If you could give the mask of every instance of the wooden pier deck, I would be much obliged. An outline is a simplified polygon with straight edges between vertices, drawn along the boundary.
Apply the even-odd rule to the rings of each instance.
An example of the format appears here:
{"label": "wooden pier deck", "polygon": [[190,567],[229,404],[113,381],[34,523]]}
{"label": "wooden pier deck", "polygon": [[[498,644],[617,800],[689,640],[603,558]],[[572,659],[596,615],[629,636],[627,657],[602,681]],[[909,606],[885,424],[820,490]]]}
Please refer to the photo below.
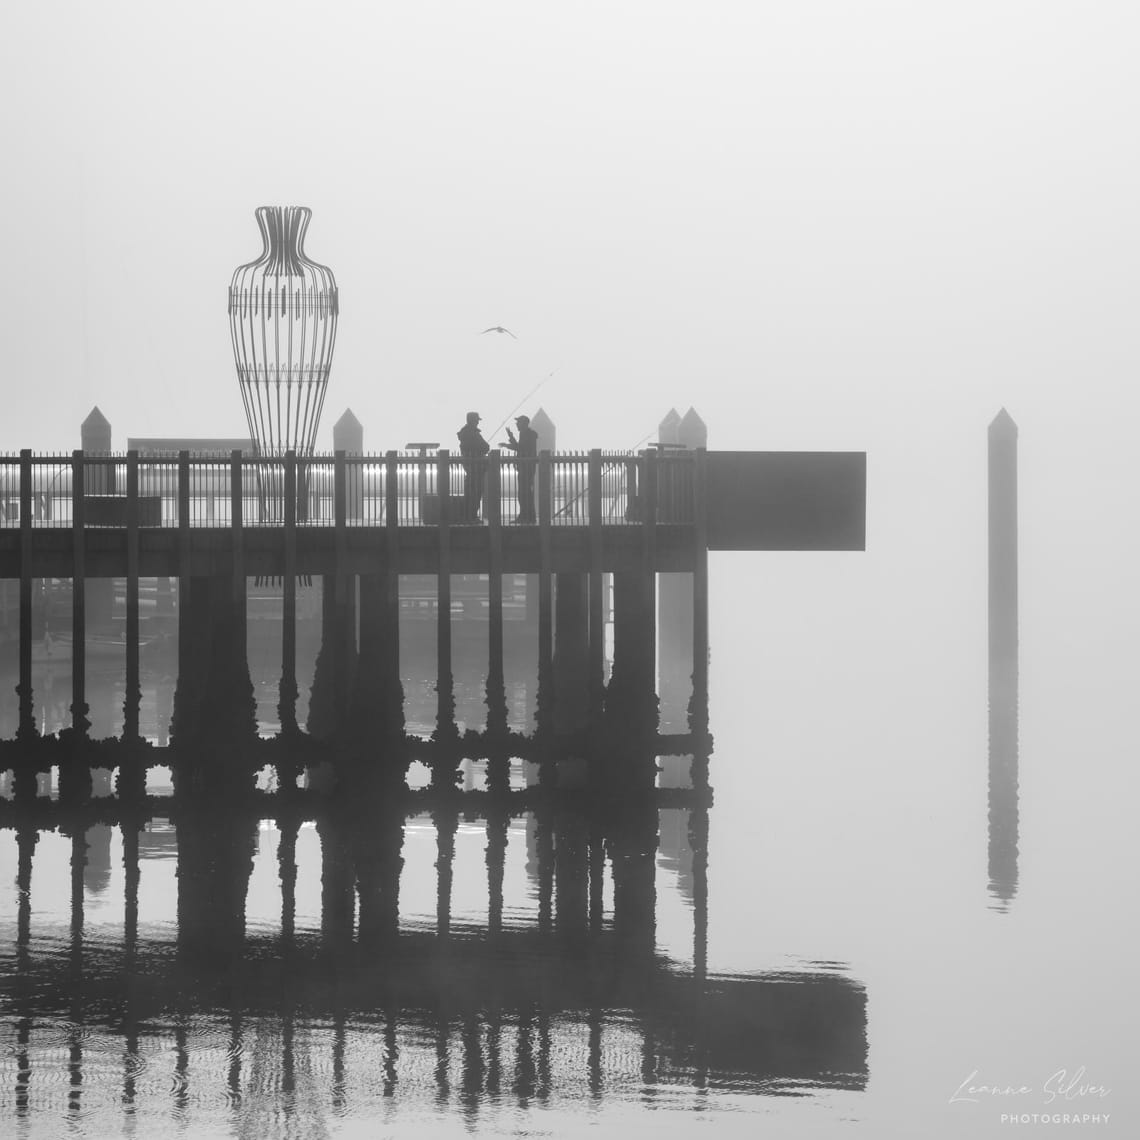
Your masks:
{"label": "wooden pier deck", "polygon": [[[430,574],[437,586],[438,727],[434,743],[441,752],[453,735],[451,582],[455,574],[486,574],[488,604],[487,739],[508,740],[503,683],[503,575],[531,574],[537,597],[538,736],[570,736],[598,729],[608,714],[613,724],[638,722],[637,740],[656,746],[656,591],[658,574],[684,574],[691,583],[691,694],[688,741],[707,741],[709,550],[861,550],[864,544],[866,467],[864,454],[692,451],[541,453],[536,459],[506,459],[496,451],[474,465],[445,451],[407,454],[257,457],[192,453],[46,456],[0,457],[0,580],[19,581],[19,742],[37,739],[33,706],[33,583],[40,578],[70,579],[87,587],[71,590],[71,664],[73,737],[85,741],[88,729],[85,678],[90,583],[125,580],[125,690],[123,743],[139,741],[140,577],[178,580],[179,664],[175,717],[187,732],[198,720],[243,723],[247,701],[246,606],[249,579],[277,578],[282,584],[282,657],[279,711],[283,737],[296,736],[297,579],[320,575],[324,584],[323,628],[338,722],[357,708],[402,730],[399,666],[400,576]],[[614,658],[611,679],[604,679],[606,578],[612,578]],[[531,480],[537,509],[534,523],[515,521]]]}

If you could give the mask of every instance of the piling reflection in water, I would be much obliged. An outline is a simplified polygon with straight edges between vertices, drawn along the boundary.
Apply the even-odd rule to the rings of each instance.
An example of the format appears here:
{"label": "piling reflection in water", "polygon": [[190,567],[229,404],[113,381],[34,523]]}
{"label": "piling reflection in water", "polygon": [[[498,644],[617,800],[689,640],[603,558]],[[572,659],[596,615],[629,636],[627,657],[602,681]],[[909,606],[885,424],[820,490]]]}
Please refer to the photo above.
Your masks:
{"label": "piling reflection in water", "polygon": [[[334,1117],[394,1124],[400,1111],[443,1111],[468,1121],[502,1109],[653,1099],[667,1089],[702,1109],[709,1089],[772,1094],[863,1088],[867,1077],[866,999],[862,988],[834,969],[750,976],[708,974],[708,710],[695,718],[691,630],[657,685],[653,581],[644,573],[615,575],[612,659],[598,633],[599,590],[583,575],[559,576],[545,629],[518,627],[491,635],[460,623],[442,639],[437,622],[392,646],[393,582],[361,576],[355,593],[325,579],[311,694],[282,702],[297,719],[271,739],[259,739],[257,652],[239,653],[241,609],[223,580],[191,585],[210,620],[176,643],[178,692],[159,697],[144,661],[136,718],[144,740],[41,739],[34,748],[9,748],[11,797],[0,805],[0,844],[9,840],[17,865],[15,929],[0,928],[0,995],[12,1017],[1,1031],[16,1066],[0,1070],[0,1101],[10,1098],[29,1135],[48,1134],[61,1117],[96,1134],[152,1134],[172,1121],[263,1136],[325,1133]],[[36,923],[35,856],[63,837],[69,845],[70,923]],[[691,949],[668,957],[658,927],[658,863],[677,873],[692,915]],[[93,674],[87,692],[93,724],[105,723],[111,703],[128,723],[124,688],[101,692]],[[84,920],[121,890],[122,930]],[[172,796],[148,795],[141,777],[170,766]],[[148,727],[160,716],[175,720],[170,749],[157,747]],[[485,900],[485,919],[472,920],[472,872]],[[512,871],[526,877],[527,906],[519,907]],[[261,911],[273,876],[272,921]],[[62,1101],[47,1074],[65,1073]],[[416,875],[430,866],[434,891]],[[256,664],[225,673],[239,659]]]}
{"label": "piling reflection in water", "polygon": [[989,890],[996,910],[1006,910],[1016,895],[1018,880],[1018,761],[1019,657],[1018,588],[1017,426],[1004,408],[991,423],[988,430],[989,532],[988,659],[989,746],[988,767],[988,862]]}
{"label": "piling reflection in water", "polygon": [[[66,1118],[112,1134],[132,1126],[142,1136],[164,1119],[218,1122],[267,1135],[317,1134],[334,1116],[376,1120],[415,1104],[473,1119],[504,1106],[564,1105],[610,1097],[640,1100],[659,1088],[787,1093],[864,1086],[867,1073],[865,994],[837,972],[721,978],[706,974],[708,807],[696,802],[668,809],[685,818],[692,853],[693,953],[685,962],[663,956],[655,941],[658,805],[650,798],[597,800],[535,789],[496,796],[455,791],[383,796],[252,793],[209,807],[186,791],[127,803],[110,798],[80,805],[35,799],[1,805],[0,823],[17,841],[19,902],[16,930],[3,941],[0,989],[10,1019],[2,1032],[15,1064],[0,1072],[0,1095],[31,1128]],[[34,870],[38,837],[55,828],[72,843],[70,927],[37,928]],[[124,932],[85,929],[85,876],[112,828],[123,864]],[[476,823],[483,827],[488,921],[475,925],[454,915],[457,831]],[[401,897],[408,825],[434,832],[435,921],[402,920],[421,900]],[[504,909],[504,862],[532,817],[537,821],[538,905],[529,918]],[[281,916],[274,930],[247,922],[247,902],[264,820],[273,820]],[[138,886],[147,852],[176,864],[177,917],[173,926],[148,924]],[[319,878],[320,920],[297,921],[298,871]],[[319,868],[304,864],[298,838],[316,831]],[[604,877],[609,876],[613,907],[603,907]]]}

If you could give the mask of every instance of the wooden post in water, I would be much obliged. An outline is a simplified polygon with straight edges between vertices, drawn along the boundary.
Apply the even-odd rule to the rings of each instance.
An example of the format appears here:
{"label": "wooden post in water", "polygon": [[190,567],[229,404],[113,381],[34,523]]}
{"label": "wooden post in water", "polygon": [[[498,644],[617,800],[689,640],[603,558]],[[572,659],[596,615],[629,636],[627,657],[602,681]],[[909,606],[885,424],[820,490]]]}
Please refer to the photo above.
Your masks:
{"label": "wooden post in water", "polygon": [[178,452],[177,473],[178,565],[179,583],[179,607],[181,608],[190,573],[190,530],[191,524],[189,451],[183,450]]}
{"label": "wooden post in water", "polygon": [[[556,426],[541,406],[531,418],[530,427],[537,435],[536,451],[540,455],[544,451],[554,454],[556,450]],[[526,623],[532,627],[539,619],[539,609],[540,605],[539,592],[540,588],[538,575],[528,574],[526,578]],[[536,485],[541,483],[541,466],[539,462]],[[536,492],[541,495],[541,489],[539,485]],[[541,511],[538,518],[541,525]]]}
{"label": "wooden post in water", "polygon": [[590,822],[588,841],[588,883],[589,929],[592,934],[598,934],[602,931],[604,915],[605,837],[603,822],[596,813]]}
{"label": "wooden post in water", "polygon": [[359,904],[358,937],[361,943],[393,940],[399,933],[399,880],[403,864],[402,849],[404,840],[405,822],[402,805],[396,801],[388,801],[377,817],[372,811],[366,812],[354,826],[354,856]]}
{"label": "wooden post in water", "polygon": [[277,821],[280,834],[277,851],[278,871],[281,889],[281,942],[287,948],[292,946],[295,930],[297,865],[296,856],[297,839],[301,821],[297,815],[290,813],[281,817]]}
{"label": "wooden post in water", "polygon": [[[486,686],[486,697],[488,710],[487,729],[488,736],[504,736],[507,730],[507,717],[505,689],[503,629],[503,581],[501,474],[501,453],[497,448],[489,452],[485,496],[485,512],[489,533],[488,602],[488,674]],[[505,782],[506,772],[492,773],[501,776]]]}
{"label": "wooden post in water", "polygon": [[[112,449],[112,427],[96,405],[81,425],[81,448],[86,458],[102,457],[103,462],[87,463],[85,493],[89,495],[102,495],[115,493],[115,464],[108,459]],[[86,600],[86,619],[95,630],[105,630],[109,627],[111,619],[114,584],[110,577],[89,578],[85,584]]]}
{"label": "wooden post in water", "polygon": [[656,539],[657,485],[656,456],[650,451],[640,456],[642,561],[639,567],[613,573],[613,663],[606,696],[606,781],[618,781],[623,788],[643,791],[654,782],[655,768],[652,750],[656,731],[656,698],[654,680],[655,573],[653,559]]}
{"label": "wooden post in water", "polygon": [[247,595],[244,554],[243,482],[242,453],[239,448],[231,451],[230,478],[231,504],[231,544],[232,594],[236,627],[235,631],[234,649],[243,662],[247,660]]}
{"label": "wooden post in water", "polygon": [[708,587],[707,466],[707,451],[703,448],[697,448],[694,461],[694,539],[693,610],[693,691],[689,712],[689,727],[694,739],[695,752],[691,782],[695,788],[705,789],[708,785],[708,659],[709,652]]}
{"label": "wooden post in water", "polygon": [[510,816],[508,812],[496,807],[487,812],[486,831],[486,859],[488,882],[488,933],[492,935],[500,934],[502,930],[504,872],[510,822]]}
{"label": "wooden post in water", "polygon": [[335,565],[334,587],[335,601],[335,644],[337,687],[335,707],[338,724],[343,724],[347,718],[355,644],[355,588],[347,573],[347,501],[346,456],[342,449],[334,453],[334,509]]}
{"label": "wooden post in water", "polygon": [[604,622],[602,566],[602,495],[601,452],[597,448],[589,452],[588,475],[589,573],[589,658],[588,683],[589,713],[591,726],[599,725],[601,719],[604,695]]}
{"label": "wooden post in water", "polygon": [[198,683],[196,677],[192,683],[193,640],[191,636],[190,609],[191,582],[190,567],[190,496],[189,451],[183,449],[178,453],[177,476],[177,510],[178,526],[177,559],[178,581],[178,675],[172,721],[174,739],[184,730],[183,720],[194,703],[188,699],[189,685]]}
{"label": "wooden post in water", "polygon": [[1003,407],[989,426],[988,443],[989,604],[988,612],[990,676],[991,695],[996,692],[1004,707],[1015,707],[1018,652],[1018,603],[1017,426]]}
{"label": "wooden post in water", "polygon": [[36,727],[33,701],[32,670],[32,452],[25,448],[20,454],[20,573],[19,654],[19,680],[17,688],[19,707],[18,740],[27,739],[36,735]]}
{"label": "wooden post in water", "polygon": [[[550,450],[544,450],[539,453],[537,474],[540,565],[538,580],[538,678],[537,735],[544,740],[553,729],[551,717],[554,697],[553,690],[553,594],[551,533],[552,525],[552,459]],[[552,775],[549,764],[544,762],[541,777]],[[528,606],[530,595],[530,585],[528,580]]]}
{"label": "wooden post in water", "polygon": [[[693,636],[693,577],[691,573],[663,573],[658,579],[658,664],[661,726],[663,731],[680,732],[687,728],[688,707],[692,692]],[[682,420],[673,408],[660,423],[658,435],[660,444],[680,445],[687,450],[678,453],[691,459],[697,448],[707,447],[707,427],[691,407]],[[686,786],[689,782],[688,763],[681,757],[662,757],[661,786]],[[678,466],[678,478],[673,488],[675,508],[692,502],[692,467]]]}
{"label": "wooden post in water", "polygon": [[128,743],[139,739],[139,720],[141,696],[139,626],[139,452],[131,449],[127,454],[127,520],[126,533],[127,555],[126,606],[126,666],[123,739]]}
{"label": "wooden post in water", "polygon": [[400,671],[399,614],[399,517],[398,458],[396,450],[389,450],[386,455],[385,494],[385,586],[384,605],[386,634],[384,647],[387,672],[386,693],[393,704],[389,712],[393,732],[398,724],[401,735],[403,730],[403,695]]}
{"label": "wooden post in water", "polygon": [[346,838],[345,826],[342,820],[331,818],[318,822],[317,827],[321,848],[321,921],[322,935],[331,947],[341,947],[351,943],[356,914],[355,871]]}
{"label": "wooden post in water", "polygon": [[645,486],[645,508],[642,528],[641,609],[639,624],[641,628],[641,644],[638,656],[640,699],[646,702],[646,731],[657,732],[656,683],[656,528],[658,512],[658,477],[657,454],[652,448],[644,452]]}
{"label": "wooden post in water", "polygon": [[[448,449],[439,449],[437,463],[437,496],[439,504],[437,592],[437,717],[436,736],[438,741],[452,741],[455,735],[451,624],[450,481],[450,453]],[[442,777],[442,766],[437,766],[436,777]]]}
{"label": "wooden post in water", "polygon": [[132,959],[137,948],[140,870],[139,861],[139,836],[141,825],[135,817],[122,819],[120,823],[122,838],[122,855],[124,871],[124,919],[123,942],[128,961]]}
{"label": "wooden post in water", "polygon": [[458,814],[453,810],[442,810],[431,813],[437,830],[437,934],[440,939],[447,939],[450,933],[451,905],[453,874],[453,864],[455,852],[455,838],[458,828]]}
{"label": "wooden post in water", "polygon": [[588,576],[580,573],[559,573],[555,577],[552,707],[551,727],[557,736],[576,735],[590,723],[589,661],[590,663]]}
{"label": "wooden post in water", "polygon": [[71,834],[71,857],[70,861],[71,877],[71,953],[74,965],[82,967],[82,939],[84,924],[84,906],[85,892],[84,879],[88,856],[88,846],[85,829],[82,824],[76,824]]}
{"label": "wooden post in water", "polygon": [[73,730],[79,739],[86,739],[90,725],[85,685],[86,637],[85,502],[85,464],[82,449],[72,453],[72,531],[73,553],[72,582],[72,699],[71,710]]}
{"label": "wooden post in water", "polygon": [[554,837],[554,858],[555,926],[560,934],[572,937],[585,935],[588,929],[589,911],[589,827],[586,817],[577,811],[555,811],[552,822]]}
{"label": "wooden post in water", "polygon": [[17,965],[23,971],[30,965],[28,950],[31,933],[30,929],[31,911],[31,891],[34,856],[39,836],[38,828],[33,825],[24,824],[17,827],[17,874],[16,878],[17,898]]}
{"label": "wooden post in water", "polygon": [[[346,410],[333,426],[333,444],[334,452],[342,452],[349,456],[359,456],[363,454],[363,427],[350,408]],[[347,469],[348,475],[346,486],[346,513],[348,518],[361,519],[363,511],[363,488],[364,469],[358,464],[353,464]]]}
{"label": "wooden post in water", "polygon": [[297,498],[297,468],[295,451],[289,449],[284,456],[284,563],[283,590],[282,669],[279,691],[278,711],[282,734],[291,735],[298,731],[296,712],[298,689],[296,677],[296,569],[297,547],[296,524]]}

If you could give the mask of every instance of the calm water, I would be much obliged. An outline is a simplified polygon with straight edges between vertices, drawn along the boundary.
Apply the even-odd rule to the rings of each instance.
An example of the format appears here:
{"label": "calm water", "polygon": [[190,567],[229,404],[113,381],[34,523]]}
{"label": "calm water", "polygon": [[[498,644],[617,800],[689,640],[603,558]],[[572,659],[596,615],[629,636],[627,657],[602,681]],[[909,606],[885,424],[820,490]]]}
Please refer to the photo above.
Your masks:
{"label": "calm water", "polygon": [[[1018,808],[1017,850],[991,863],[983,580],[948,585],[939,607],[892,587],[915,567],[868,556],[790,557],[763,565],[729,557],[713,561],[713,808],[708,814],[707,880],[688,840],[689,811],[662,809],[648,860],[634,834],[609,862],[591,914],[588,819],[562,816],[544,856],[543,824],[525,813],[509,821],[502,872],[501,928],[490,935],[486,819],[458,819],[446,938],[440,938],[439,821],[413,814],[404,828],[396,942],[354,941],[335,905],[335,858],[322,902],[322,831],[307,823],[296,834],[295,913],[283,929],[278,825],[252,817],[211,823],[153,818],[140,838],[137,940],[124,939],[126,870],[120,829],[93,828],[81,883],[71,876],[72,837],[50,830],[38,838],[22,939],[16,832],[0,830],[1,1118],[11,1136],[432,1136],[463,1135],[993,1136],[1043,1129],[1103,1136],[1136,1134],[1130,1056],[1135,916],[1127,840],[1136,779],[1122,776],[1136,679],[1096,656],[1097,622],[1058,619],[1048,634],[1024,620],[1018,794],[998,799],[997,840]],[[225,888],[248,877],[240,956],[218,961],[205,952],[233,937]],[[1030,1090],[1006,1095],[957,1093],[964,1083]],[[1055,1114],[1060,1122],[1003,1123],[1001,1113]],[[512,717],[525,720],[525,690],[515,688]],[[743,617],[728,602],[743,591],[752,601]],[[329,851],[351,837],[332,827]]]}

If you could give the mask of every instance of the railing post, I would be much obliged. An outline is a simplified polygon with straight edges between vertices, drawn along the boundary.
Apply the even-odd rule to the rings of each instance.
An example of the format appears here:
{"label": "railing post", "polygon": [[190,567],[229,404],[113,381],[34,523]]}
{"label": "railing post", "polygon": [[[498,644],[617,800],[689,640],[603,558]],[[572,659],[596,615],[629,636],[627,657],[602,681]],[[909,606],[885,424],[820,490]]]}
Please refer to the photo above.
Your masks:
{"label": "railing post", "polygon": [[283,615],[282,644],[282,673],[280,682],[278,711],[282,733],[288,735],[297,732],[296,705],[298,694],[296,675],[296,577],[297,459],[295,451],[289,449],[284,456],[284,536]]}
{"label": "railing post", "polygon": [[384,482],[385,492],[385,524],[389,531],[395,531],[399,525],[398,453],[394,450],[389,450],[385,457],[385,478]]}
{"label": "railing post", "polygon": [[32,681],[32,454],[28,448],[20,451],[20,603],[19,626],[19,680],[17,688],[19,711],[17,740],[36,736]]}
{"label": "railing post", "polygon": [[604,697],[604,626],[602,569],[603,561],[602,524],[601,451],[593,448],[588,455],[588,513],[590,564],[589,575],[589,714],[592,727],[600,724]]}
{"label": "railing post", "polygon": [[419,460],[417,467],[418,510],[420,523],[423,523],[424,502],[427,491],[427,458],[428,450],[426,446],[420,446],[419,451]]}
{"label": "railing post", "polygon": [[86,738],[90,724],[85,693],[86,621],[85,526],[85,467],[83,450],[75,450],[72,455],[72,528],[73,550],[72,599],[72,728],[78,738]]}
{"label": "railing post", "polygon": [[141,697],[139,651],[139,457],[138,450],[128,450],[126,474],[127,482],[127,520],[126,535],[127,557],[126,608],[126,686],[124,701],[124,742],[137,741],[139,734],[139,712]]}
{"label": "railing post", "polygon": [[436,487],[439,504],[439,524],[441,529],[450,523],[450,451],[446,449],[440,449],[437,456]]}

